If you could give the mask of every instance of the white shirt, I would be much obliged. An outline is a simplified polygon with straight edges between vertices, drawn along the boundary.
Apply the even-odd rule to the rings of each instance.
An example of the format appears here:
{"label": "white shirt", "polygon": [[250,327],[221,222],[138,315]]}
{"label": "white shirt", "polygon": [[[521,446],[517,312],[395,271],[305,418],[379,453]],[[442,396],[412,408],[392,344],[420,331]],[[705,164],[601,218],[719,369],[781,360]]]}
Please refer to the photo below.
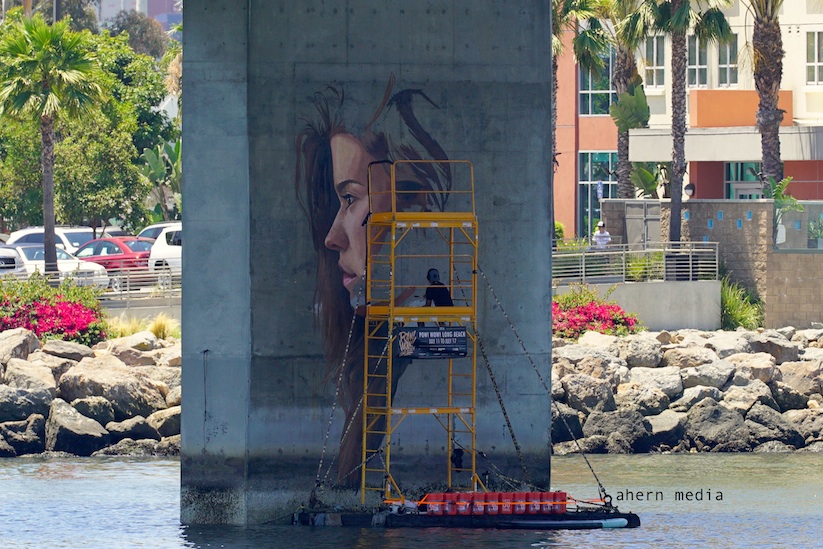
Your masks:
{"label": "white shirt", "polygon": [[601,232],[602,231],[596,231],[592,237],[592,240],[596,248],[601,249],[605,249],[610,242],[611,238],[609,233],[605,229]]}

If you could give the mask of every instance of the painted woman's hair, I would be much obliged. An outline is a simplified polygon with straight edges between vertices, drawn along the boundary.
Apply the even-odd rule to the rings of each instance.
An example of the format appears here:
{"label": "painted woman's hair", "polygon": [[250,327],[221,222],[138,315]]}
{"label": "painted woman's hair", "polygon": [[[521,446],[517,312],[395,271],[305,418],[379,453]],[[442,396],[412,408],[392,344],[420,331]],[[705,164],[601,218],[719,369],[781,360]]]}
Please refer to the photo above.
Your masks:
{"label": "painted woman's hair", "polygon": [[[359,128],[344,122],[342,113],[345,109],[346,98],[341,88],[329,87],[313,96],[317,117],[308,123],[296,138],[295,190],[301,206],[309,221],[314,249],[317,254],[317,271],[315,291],[315,304],[323,338],[324,352],[332,374],[342,365],[347,342],[350,348],[350,360],[358,355],[357,368],[362,364],[363,324],[361,318],[349,343],[349,331],[354,313],[348,292],[341,282],[337,252],[326,248],[325,241],[339,208],[339,201],[334,188],[331,138],[337,134],[350,133],[359,139],[368,152],[378,161],[419,160],[448,160],[448,156],[437,141],[428,133],[415,115],[413,101],[418,97],[437,109],[436,104],[419,89],[406,89],[391,95],[394,79],[392,75],[377,112],[370,120]],[[443,211],[452,182],[451,168],[447,162],[437,163],[411,164],[416,180],[425,192],[427,207]]]}

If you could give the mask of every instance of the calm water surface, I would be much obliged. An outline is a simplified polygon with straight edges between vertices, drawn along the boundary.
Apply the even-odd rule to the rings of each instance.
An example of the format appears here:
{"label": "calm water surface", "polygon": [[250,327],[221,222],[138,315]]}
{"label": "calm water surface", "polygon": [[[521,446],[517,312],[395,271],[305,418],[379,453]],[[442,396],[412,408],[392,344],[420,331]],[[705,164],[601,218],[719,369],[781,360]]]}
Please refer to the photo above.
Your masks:
{"label": "calm water surface", "polygon": [[[722,548],[823,547],[823,454],[799,454],[589,456],[597,474],[621,510],[639,513],[642,524],[640,529],[554,532],[477,530],[389,530],[271,526],[243,528],[223,527],[184,527],[179,524],[179,462],[175,460],[87,459],[0,459],[0,547],[38,548],[147,547],[156,548],[205,547],[247,548],[264,547],[404,548],[421,547],[477,548],[540,547],[612,547]],[[554,458],[554,485],[579,498],[596,497],[596,485],[581,458],[570,456]]]}

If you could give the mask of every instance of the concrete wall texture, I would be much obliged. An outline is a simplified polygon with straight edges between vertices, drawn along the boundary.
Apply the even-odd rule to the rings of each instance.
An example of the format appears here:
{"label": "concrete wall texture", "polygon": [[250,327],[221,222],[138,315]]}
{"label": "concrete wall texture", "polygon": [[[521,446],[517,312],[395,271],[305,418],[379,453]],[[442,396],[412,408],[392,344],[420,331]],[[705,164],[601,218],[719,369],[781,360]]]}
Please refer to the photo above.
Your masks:
{"label": "concrete wall texture", "polygon": [[[407,3],[360,0],[323,1],[189,0],[184,15],[184,197],[187,205],[183,308],[185,401],[182,422],[182,522],[256,524],[287,514],[307,499],[315,480],[336,388],[323,357],[323,341],[314,315],[318,258],[307,219],[295,195],[296,136],[319,117],[314,102],[323,94],[347,131],[365,141],[373,114],[389,112],[399,90],[421,90],[410,95],[418,130],[382,115],[374,120],[390,137],[427,134],[435,138],[448,157],[474,163],[480,240],[479,261],[545,380],[550,365],[550,258],[547,180],[550,163],[548,3],[537,1],[449,0]],[[482,290],[478,300],[479,328],[518,439],[530,465],[548,464],[549,401],[493,298]],[[444,464],[445,431],[433,421],[399,433],[400,444],[392,444],[392,458],[412,470],[411,481],[444,480],[445,464],[431,480],[423,472],[431,463]],[[479,359],[478,446],[498,465],[516,474],[514,450],[483,365]],[[398,397],[412,401],[430,391],[433,376],[413,364],[399,382]],[[329,465],[341,436],[342,418],[339,412],[331,425],[325,463]],[[548,478],[548,471],[534,471],[532,476]]]}

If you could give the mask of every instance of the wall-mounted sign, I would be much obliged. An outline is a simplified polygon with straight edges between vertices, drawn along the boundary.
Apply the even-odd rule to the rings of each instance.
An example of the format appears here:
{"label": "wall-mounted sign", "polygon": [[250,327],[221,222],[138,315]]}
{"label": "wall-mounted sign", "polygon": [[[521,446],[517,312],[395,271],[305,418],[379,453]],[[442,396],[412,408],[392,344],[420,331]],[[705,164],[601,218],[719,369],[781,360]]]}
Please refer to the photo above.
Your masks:
{"label": "wall-mounted sign", "polygon": [[467,339],[466,328],[462,326],[441,326],[437,327],[401,327],[397,333],[397,356],[422,359],[431,358],[465,357],[467,353]]}

